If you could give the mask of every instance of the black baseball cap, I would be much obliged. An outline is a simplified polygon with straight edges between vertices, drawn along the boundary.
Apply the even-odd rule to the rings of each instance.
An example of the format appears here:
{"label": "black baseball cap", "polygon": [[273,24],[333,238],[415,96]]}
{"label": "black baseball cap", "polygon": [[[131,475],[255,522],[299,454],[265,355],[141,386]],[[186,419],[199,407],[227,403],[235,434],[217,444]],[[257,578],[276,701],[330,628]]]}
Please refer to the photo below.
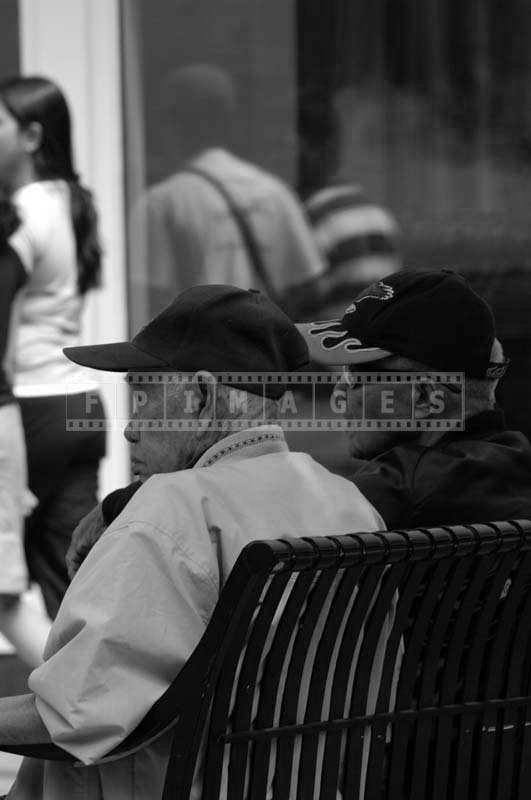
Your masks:
{"label": "black baseball cap", "polygon": [[401,355],[436,369],[466,373],[469,377],[486,378],[500,378],[509,362],[498,363],[491,359],[496,335],[494,318],[490,307],[471,287],[464,277],[449,269],[435,270],[401,271],[373,284],[360,293],[346,309],[343,318],[319,322],[302,323],[297,326],[306,339],[312,359],[323,364],[334,365],[360,364],[377,361],[392,355]]}
{"label": "black baseball cap", "polygon": [[[303,337],[286,314],[264,295],[254,290],[249,291],[226,285],[194,286],[178,296],[129,341],[105,344],[64,348],[65,356],[78,364],[100,370],[125,372],[169,371],[183,373],[192,373],[202,369],[215,373],[284,373],[298,370],[308,364],[309,359],[307,346]],[[285,389],[285,385],[265,382],[263,391],[267,397],[279,398]],[[253,391],[251,384],[245,386],[248,391]]]}

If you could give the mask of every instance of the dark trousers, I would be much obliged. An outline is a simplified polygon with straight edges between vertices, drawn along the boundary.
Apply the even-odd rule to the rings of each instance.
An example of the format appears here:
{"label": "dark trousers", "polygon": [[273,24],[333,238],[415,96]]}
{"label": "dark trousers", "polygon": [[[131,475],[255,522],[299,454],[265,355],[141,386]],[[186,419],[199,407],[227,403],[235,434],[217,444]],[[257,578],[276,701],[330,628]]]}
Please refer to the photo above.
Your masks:
{"label": "dark trousers", "polygon": [[[20,398],[27,450],[29,487],[40,502],[26,522],[25,540],[26,556],[31,577],[40,585],[48,614],[54,619],[69,582],[65,560],[73,531],[77,524],[97,503],[98,469],[100,460],[105,454],[105,430],[68,430],[66,423],[67,413],[69,418],[88,419],[84,394],[68,396],[68,408],[65,396]],[[104,410],[99,397],[98,402],[89,406],[90,419],[104,419]]]}

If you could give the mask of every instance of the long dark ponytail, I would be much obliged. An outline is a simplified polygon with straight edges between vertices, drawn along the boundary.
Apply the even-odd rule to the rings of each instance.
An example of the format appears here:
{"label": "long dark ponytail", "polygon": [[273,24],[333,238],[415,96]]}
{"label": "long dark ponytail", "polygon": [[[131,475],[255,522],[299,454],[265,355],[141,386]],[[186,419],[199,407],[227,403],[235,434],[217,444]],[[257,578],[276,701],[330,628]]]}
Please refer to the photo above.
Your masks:
{"label": "long dark ponytail", "polygon": [[15,232],[19,225],[20,221],[16,209],[8,195],[0,188],[0,251],[7,245],[9,237]]}
{"label": "long dark ponytail", "polygon": [[71,211],[79,269],[78,278],[78,289],[81,295],[100,285],[102,252],[98,231],[98,221],[92,195],[89,189],[82,185],[74,168],[72,151],[71,120],[67,102],[59,88],[51,81],[42,77],[23,77],[13,78],[0,82],[0,99],[21,127],[39,122],[42,130],[42,138],[39,148],[33,155],[35,169],[39,180],[63,179],[68,183],[71,197]]}

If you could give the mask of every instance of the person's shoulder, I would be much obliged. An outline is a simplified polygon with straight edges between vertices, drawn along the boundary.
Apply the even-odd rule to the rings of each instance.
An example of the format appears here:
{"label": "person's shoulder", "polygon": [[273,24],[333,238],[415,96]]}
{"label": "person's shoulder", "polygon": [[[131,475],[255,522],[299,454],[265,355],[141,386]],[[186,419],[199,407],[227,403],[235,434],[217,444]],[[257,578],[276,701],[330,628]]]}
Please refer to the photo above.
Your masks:
{"label": "person's shoulder", "polygon": [[331,503],[342,498],[348,498],[352,502],[355,496],[355,502],[359,503],[362,499],[369,500],[355,481],[348,477],[335,473],[306,453],[302,452],[291,451],[289,455],[292,460],[292,466],[308,478],[309,483],[319,487],[329,498]]}
{"label": "person's shoulder", "polygon": [[144,482],[134,494],[132,501],[139,501],[143,504],[146,499],[158,496],[170,494],[184,490],[189,488],[196,483],[197,471],[191,468],[177,471],[157,474],[151,476]]}
{"label": "person's shoulder", "polygon": [[487,433],[483,435],[473,435],[467,436],[466,429],[461,435],[449,437],[447,441],[443,441],[440,445],[430,448],[425,458],[456,465],[469,464],[471,469],[487,469],[492,473],[500,472],[508,474],[525,475],[531,480],[531,444],[524,433],[517,431],[504,429]]}
{"label": "person's shoulder", "polygon": [[411,517],[416,492],[415,477],[418,466],[424,455],[424,449],[414,442],[393,447],[374,458],[368,460],[354,459],[352,464],[353,470],[349,478],[380,514],[389,529],[405,524]]}
{"label": "person's shoulder", "polygon": [[252,183],[254,188],[262,189],[266,188],[270,191],[276,191],[290,195],[291,191],[285,182],[278,176],[258,165],[243,158],[228,150],[221,148],[217,148],[205,152],[192,164],[203,170],[212,174],[222,180],[226,179],[229,183],[236,182]]}
{"label": "person's shoulder", "polygon": [[403,472],[410,471],[415,468],[422,459],[429,453],[430,449],[417,442],[412,441],[396,445],[381,453],[373,458],[367,460],[361,459],[352,459],[355,466],[355,474],[362,473],[369,471],[380,471],[390,467]]}
{"label": "person's shoulder", "polygon": [[439,441],[429,445],[415,447],[416,461],[411,472],[411,485],[415,496],[434,494],[434,488],[443,484],[447,487],[454,486],[458,488],[463,479],[469,483],[480,479],[491,478],[499,474],[512,475],[517,478],[525,473],[527,479],[531,479],[531,446],[525,437],[508,431],[502,432],[492,437],[480,437],[468,436],[463,432],[456,435],[443,436]]}
{"label": "person's shoulder", "polygon": [[37,241],[54,230],[68,218],[70,200],[68,186],[64,181],[38,181],[25,186],[16,192],[13,199],[22,223],[19,231],[25,228],[27,233]]}
{"label": "person's shoulder", "polygon": [[35,203],[42,202],[43,198],[48,195],[48,191],[47,182],[39,181],[35,181],[24,185],[18,189],[13,195],[13,199],[17,206],[30,206]]}
{"label": "person's shoulder", "polygon": [[20,224],[10,237],[9,243],[20,259],[26,272],[30,274],[33,270],[35,257],[50,239],[55,214],[52,210],[52,206],[48,201],[48,197],[46,189],[41,182],[35,182],[21,187],[13,196],[13,202],[20,220]]}
{"label": "person's shoulder", "polygon": [[[143,525],[172,534],[181,523],[185,517],[196,516],[198,508],[197,477],[196,470],[189,469],[176,472],[153,475],[135,491],[131,495],[127,503],[115,521],[115,527],[127,525]],[[179,514],[175,516],[178,508]]]}
{"label": "person's shoulder", "polygon": [[308,453],[301,451],[291,450],[286,453],[290,468],[295,468],[299,470],[303,473],[316,479],[320,484],[328,486],[335,486],[339,491],[352,483],[341,475],[334,472],[327,467]]}
{"label": "person's shoulder", "polygon": [[248,497],[258,501],[261,496],[265,497],[286,495],[296,501],[310,492],[313,496],[321,495],[336,499],[357,492],[357,488],[346,478],[333,472],[314,458],[309,453],[287,449],[241,459],[235,458],[193,471],[195,475],[195,485],[204,491],[222,496],[233,490],[235,498]]}
{"label": "person's shoulder", "polygon": [[362,233],[365,229],[369,232],[379,232],[390,235],[396,235],[399,231],[398,223],[389,210],[383,206],[371,200],[360,185],[346,183],[328,186],[318,190],[305,201],[305,208],[312,225],[317,228],[331,224],[338,225],[338,220],[342,220],[346,231],[350,229],[353,232]]}
{"label": "person's shoulder", "polygon": [[58,204],[64,204],[65,199],[68,195],[68,185],[62,180],[45,180],[41,181],[36,181],[25,185],[15,192],[13,198],[17,208],[30,211],[37,210],[41,211],[51,203]]}
{"label": "person's shoulder", "polygon": [[165,202],[174,195],[177,186],[178,188],[181,177],[181,173],[172,173],[163,179],[152,185],[147,188],[143,197],[146,204],[150,206],[159,205]]}
{"label": "person's shoulder", "polygon": [[144,197],[144,205],[151,213],[160,214],[168,213],[170,209],[173,213],[177,210],[183,211],[198,206],[210,205],[213,196],[217,198],[216,189],[204,178],[198,174],[184,168],[173,173],[149,188]]}
{"label": "person's shoulder", "polygon": [[183,168],[172,173],[151,186],[147,189],[146,196],[150,198],[158,198],[165,197],[172,194],[176,187],[184,183],[200,181],[201,177]]}
{"label": "person's shoulder", "polygon": [[366,193],[361,185],[353,183],[345,183],[326,186],[319,189],[305,199],[305,207],[309,214],[314,214],[317,216],[325,216],[332,211],[367,204],[368,200]]}
{"label": "person's shoulder", "polygon": [[255,165],[249,165],[254,171],[255,178],[260,181],[264,188],[268,188],[271,193],[276,195],[287,202],[295,204],[299,207],[299,204],[296,198],[293,190],[284,179],[280,176]]}

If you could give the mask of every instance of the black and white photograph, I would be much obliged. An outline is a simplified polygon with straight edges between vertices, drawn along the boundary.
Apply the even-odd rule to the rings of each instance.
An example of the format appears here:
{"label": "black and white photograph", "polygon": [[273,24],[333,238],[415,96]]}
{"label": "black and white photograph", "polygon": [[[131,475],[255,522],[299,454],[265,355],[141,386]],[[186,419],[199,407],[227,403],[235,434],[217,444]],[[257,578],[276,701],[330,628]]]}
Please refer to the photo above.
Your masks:
{"label": "black and white photograph", "polygon": [[39,0],[0,0],[0,800],[529,800],[531,795],[531,2],[525,0]]}

